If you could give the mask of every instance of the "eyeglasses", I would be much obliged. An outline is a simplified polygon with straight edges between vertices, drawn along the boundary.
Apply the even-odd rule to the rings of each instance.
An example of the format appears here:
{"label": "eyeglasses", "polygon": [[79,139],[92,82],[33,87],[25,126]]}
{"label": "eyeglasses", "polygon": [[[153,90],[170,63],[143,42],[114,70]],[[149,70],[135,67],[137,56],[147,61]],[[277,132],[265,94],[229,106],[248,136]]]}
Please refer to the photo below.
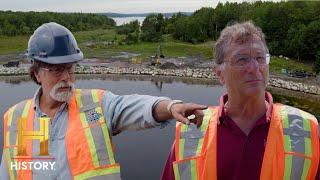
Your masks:
{"label": "eyeglasses", "polygon": [[45,70],[53,74],[54,75],[59,77],[66,71],[71,75],[73,75],[75,71],[75,65],[73,64],[71,65],[61,65],[53,66],[49,68],[41,67],[41,69]]}
{"label": "eyeglasses", "polygon": [[231,66],[241,69],[248,67],[248,66],[252,60],[253,60],[258,63],[258,65],[263,67],[269,64],[270,62],[270,54],[265,54],[267,55],[253,57],[248,55],[237,55],[234,57],[229,61],[225,61],[225,62],[229,62]]}

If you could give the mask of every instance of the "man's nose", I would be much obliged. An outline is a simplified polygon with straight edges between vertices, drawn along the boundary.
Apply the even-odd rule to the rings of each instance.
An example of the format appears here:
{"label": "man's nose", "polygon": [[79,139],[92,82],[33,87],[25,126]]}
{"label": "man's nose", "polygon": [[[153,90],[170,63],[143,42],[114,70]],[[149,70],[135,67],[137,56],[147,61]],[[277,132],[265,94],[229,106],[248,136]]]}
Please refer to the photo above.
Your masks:
{"label": "man's nose", "polygon": [[64,80],[70,80],[71,78],[70,72],[66,69],[64,69],[61,75],[61,79]]}
{"label": "man's nose", "polygon": [[252,57],[250,61],[247,66],[248,67],[246,67],[248,72],[255,72],[259,71],[259,63],[253,58]]}

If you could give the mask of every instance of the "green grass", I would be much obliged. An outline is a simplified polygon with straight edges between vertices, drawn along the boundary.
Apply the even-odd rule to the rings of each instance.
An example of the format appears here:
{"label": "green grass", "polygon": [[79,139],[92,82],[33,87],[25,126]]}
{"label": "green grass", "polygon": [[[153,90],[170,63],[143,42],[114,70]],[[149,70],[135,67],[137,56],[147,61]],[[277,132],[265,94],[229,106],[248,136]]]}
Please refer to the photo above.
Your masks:
{"label": "green grass", "polygon": [[[119,42],[125,38],[125,36],[116,34],[115,29],[108,29],[106,30],[101,30],[87,31],[79,32],[75,33],[75,36],[79,45],[79,46],[84,53],[86,58],[94,57],[103,58],[107,58],[115,55],[122,51],[129,52],[140,54],[139,58],[145,59],[157,53],[158,46],[161,45],[163,53],[166,57],[180,57],[185,56],[202,57],[208,59],[212,59],[212,49],[213,43],[209,42],[201,44],[196,45],[179,41],[173,40],[171,36],[169,35],[164,36],[164,41],[159,43],[145,42],[140,42],[136,44],[128,45],[108,45],[104,43],[113,41],[116,36],[116,41]],[[88,46],[88,42],[95,43],[91,46]]]}
{"label": "green grass", "polygon": [[272,57],[270,61],[270,70],[274,73],[279,74],[281,73],[281,69],[286,69],[286,71],[296,71],[294,70],[305,71],[311,73],[313,73],[312,64],[309,64],[304,62],[300,62],[296,60],[288,59],[290,60],[283,59],[285,58]]}
{"label": "green grass", "polygon": [[27,36],[16,36],[12,37],[4,36],[0,36],[0,55],[13,54],[25,52],[27,48],[27,45],[29,37]]}
{"label": "green grass", "polygon": [[116,35],[118,39],[122,39],[125,37],[122,35],[117,35],[114,29],[99,29],[97,30],[87,31],[83,31],[74,33],[76,39],[79,44],[84,43],[90,41],[109,41],[113,40]]}
{"label": "green grass", "polygon": [[[158,46],[161,45],[164,56],[173,58],[180,57],[198,57],[208,59],[212,59],[212,48],[214,44],[214,41],[210,41],[198,44],[193,44],[180,41],[173,39],[171,35],[165,35],[162,42],[157,43],[147,42],[140,42],[136,44],[128,45],[118,45],[119,42],[125,38],[125,36],[116,34],[115,29],[100,29],[96,30],[78,32],[74,33],[80,49],[83,51],[86,58],[90,58],[94,57],[101,58],[109,58],[117,55],[121,52],[128,52],[137,53],[141,59],[147,59],[157,53]],[[0,36],[0,55],[13,54],[21,53],[26,51],[29,36],[18,36],[12,37],[4,36]],[[270,69],[273,73],[280,74],[282,69],[286,69],[287,71],[302,70],[309,72],[313,72],[312,68],[312,64],[303,63],[295,60],[285,60],[284,58],[272,57],[270,64]],[[107,43],[114,41],[116,36],[117,43],[111,45]],[[93,43],[93,45],[88,46],[88,43]]]}

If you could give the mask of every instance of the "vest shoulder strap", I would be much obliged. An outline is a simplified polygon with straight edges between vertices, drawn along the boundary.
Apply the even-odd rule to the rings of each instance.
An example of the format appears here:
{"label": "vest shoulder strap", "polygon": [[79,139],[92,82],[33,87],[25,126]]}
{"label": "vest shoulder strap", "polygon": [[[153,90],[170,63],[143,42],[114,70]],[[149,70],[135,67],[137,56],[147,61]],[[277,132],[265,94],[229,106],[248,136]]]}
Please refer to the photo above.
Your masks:
{"label": "vest shoulder strap", "polygon": [[76,89],[75,93],[77,105],[81,108],[80,111],[85,111],[91,109],[95,107],[101,106],[102,100],[102,96],[104,92],[103,90],[97,89]]}
{"label": "vest shoulder strap", "polygon": [[21,118],[27,118],[30,108],[34,108],[30,106],[32,106],[32,99],[28,99],[20,102],[13,106],[9,108],[5,114],[4,119],[4,134],[8,133],[8,131],[10,135],[11,133],[11,137],[7,137],[5,140],[5,145],[16,145],[16,135],[18,134],[13,132],[17,132],[18,126],[18,120]]}
{"label": "vest shoulder strap", "polygon": [[[120,179],[120,166],[115,162],[111,139],[103,112],[102,107],[102,98],[105,91],[96,89],[76,89],[74,96],[70,103],[69,110],[69,123],[66,136],[68,160],[70,165],[71,173],[75,179],[80,179],[93,178],[97,176],[100,176],[106,179]],[[77,139],[72,135],[75,133],[77,134]]]}
{"label": "vest shoulder strap", "polygon": [[188,126],[182,123],[178,122],[176,127],[176,141],[175,145],[176,156],[176,160],[181,160],[190,157],[198,156],[201,154],[202,150],[202,146],[204,141],[204,137],[209,125],[211,119],[213,119],[212,117],[217,115],[218,109],[217,107],[211,107],[203,111],[204,115],[203,121],[201,127],[197,129],[196,125],[192,124]]}
{"label": "vest shoulder strap", "polygon": [[303,138],[306,137],[310,137],[315,134],[314,133],[318,136],[319,136],[318,122],[316,118],[311,114],[300,109],[286,105],[276,104],[274,105],[279,107],[275,108],[277,111],[278,116],[281,117],[281,122],[283,130],[284,135],[288,135],[289,136],[295,134],[296,136],[299,135]]}
{"label": "vest shoulder strap", "polygon": [[[33,114],[33,113],[30,114],[32,106],[32,99],[28,99],[30,100],[25,100],[15,105],[8,109],[4,116],[4,146],[3,151],[5,158],[6,167],[9,174],[10,179],[14,179],[23,177],[27,179],[31,177],[30,171],[24,171],[24,173],[21,173],[21,171],[17,171],[13,169],[10,169],[11,165],[12,162],[16,162],[21,160],[13,160],[12,158],[16,156],[17,156],[18,148],[18,123],[19,119],[23,118],[27,119],[29,118],[27,125],[32,126],[32,122],[30,120],[30,116],[34,115]],[[30,144],[26,145],[29,149],[27,149],[28,153],[30,153]]]}
{"label": "vest shoulder strap", "polygon": [[283,144],[279,146],[283,146],[284,152],[284,179],[289,179],[292,177],[300,177],[303,179],[308,179],[316,174],[317,169],[319,161],[319,128],[317,120],[314,116],[309,113],[294,107],[279,104],[275,104],[274,109],[277,117],[281,120],[280,124],[282,128],[280,130],[282,133]]}
{"label": "vest shoulder strap", "polygon": [[[206,161],[204,159],[207,152],[207,147],[210,140],[209,133],[215,134],[216,128],[211,127],[216,127],[217,123],[218,111],[218,107],[210,107],[204,111],[204,116],[202,124],[200,128],[198,128],[193,124],[188,126],[181,123],[177,123],[176,134],[175,148],[176,160],[173,164],[174,174],[176,180],[200,179],[202,171],[205,166]],[[216,167],[213,164],[212,167]]]}

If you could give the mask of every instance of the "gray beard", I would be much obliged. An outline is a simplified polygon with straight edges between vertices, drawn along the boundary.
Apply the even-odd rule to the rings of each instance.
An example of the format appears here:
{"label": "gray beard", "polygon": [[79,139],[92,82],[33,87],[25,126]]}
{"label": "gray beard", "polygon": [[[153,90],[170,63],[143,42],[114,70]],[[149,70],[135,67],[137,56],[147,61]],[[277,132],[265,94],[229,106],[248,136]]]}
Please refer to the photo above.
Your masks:
{"label": "gray beard", "polygon": [[[67,102],[71,99],[73,92],[74,88],[74,84],[72,83],[67,83],[62,82],[58,83],[54,86],[50,92],[50,94],[51,98],[59,102]],[[58,89],[62,87],[69,87],[70,89],[68,91],[64,92],[58,92]]]}

